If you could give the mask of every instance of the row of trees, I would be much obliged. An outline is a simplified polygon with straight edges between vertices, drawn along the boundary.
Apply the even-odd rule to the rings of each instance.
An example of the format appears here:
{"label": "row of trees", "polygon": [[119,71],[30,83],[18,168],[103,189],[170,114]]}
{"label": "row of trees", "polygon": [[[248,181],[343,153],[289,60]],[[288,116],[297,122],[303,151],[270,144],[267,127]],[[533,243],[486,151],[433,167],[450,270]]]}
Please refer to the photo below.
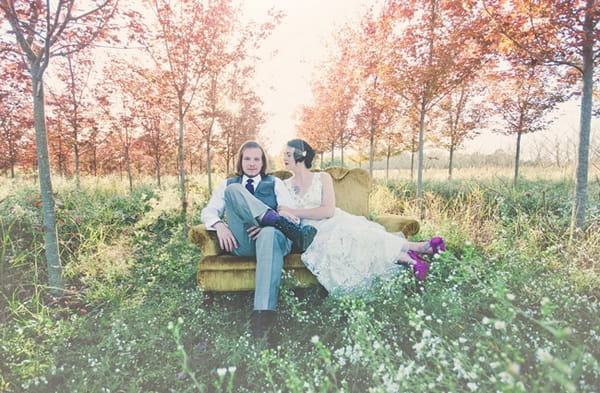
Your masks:
{"label": "row of trees", "polygon": [[508,0],[384,0],[382,7],[372,7],[357,26],[348,26],[340,30],[336,40],[336,49],[322,67],[321,77],[313,83],[313,104],[303,107],[300,113],[299,134],[312,141],[319,151],[333,153],[337,148],[344,163],[344,149],[368,153],[371,171],[375,159],[388,159],[404,150],[417,154],[417,194],[422,195],[423,144],[428,140],[449,152],[449,174],[451,178],[455,151],[466,141],[476,136],[483,128],[492,127],[500,132],[516,136],[515,181],[517,185],[522,134],[544,130],[548,127],[547,115],[559,103],[575,95],[581,96],[580,133],[577,167],[577,182],[574,200],[574,228],[583,228],[585,221],[592,107],[593,72],[599,52],[600,32],[597,26],[600,16],[600,6],[593,0],[562,1]]}
{"label": "row of trees", "polygon": [[[277,14],[270,15],[267,23],[241,25],[239,11],[228,1],[202,3],[197,1],[180,2],[173,8],[165,1],[145,2],[146,8],[137,12],[122,12],[115,6],[112,16],[112,43],[108,49],[106,40],[57,57],[51,65],[46,85],[46,119],[49,126],[48,144],[57,172],[73,174],[77,179],[82,171],[93,175],[120,171],[129,173],[133,170],[155,173],[158,183],[163,171],[180,171],[184,160],[192,171],[200,166],[205,170],[209,158],[217,157],[223,167],[231,165],[232,147],[240,140],[256,136],[264,118],[260,100],[250,83],[256,62],[253,52],[282,16]],[[7,83],[0,90],[3,98],[0,110],[5,120],[3,130],[6,135],[0,146],[2,150],[1,168],[13,176],[15,167],[31,167],[38,164],[31,154],[34,137],[26,123],[30,116],[30,90],[25,83],[29,77],[22,72],[22,65],[16,58],[1,64]],[[7,51],[14,45],[6,40],[2,43]],[[216,154],[206,155],[207,144]]]}
{"label": "row of trees", "polygon": [[[256,137],[266,117],[252,83],[258,47],[283,18],[274,11],[265,16],[265,23],[242,22],[240,9],[230,0],[141,0],[135,10],[114,0],[58,1],[0,0],[1,114],[0,164],[14,175],[15,166],[38,168],[50,285],[58,290],[62,287],[50,164],[51,155],[55,171],[72,174],[78,179],[81,173],[100,174],[119,171],[128,175],[131,184],[134,170],[154,173],[159,183],[163,172],[178,173],[182,214],[187,214],[186,171],[206,170],[210,177],[215,162],[228,173],[237,147],[243,140]],[[340,150],[343,163],[346,148],[367,153],[371,164],[379,156],[391,157],[405,150],[417,153],[419,197],[421,192],[424,141],[433,140],[450,151],[450,176],[454,152],[498,113],[507,122],[503,129],[518,135],[544,128],[543,115],[576,90],[564,86],[581,87],[581,127],[574,213],[574,226],[584,228],[593,76],[597,53],[599,8],[594,0],[461,0],[384,0],[382,8],[370,9],[358,25],[345,27],[336,34],[337,49],[314,84],[314,104],[302,109],[297,131],[324,153]]]}
{"label": "row of trees", "polygon": [[211,172],[211,159],[217,156],[228,170],[236,148],[242,141],[256,136],[264,119],[260,98],[253,92],[252,79],[257,58],[254,54],[262,42],[279,22],[282,15],[271,11],[263,23],[242,23],[240,9],[230,0],[177,0],[141,0],[133,11],[128,3],[120,6],[116,0],[59,0],[52,2],[16,0],[0,0],[0,48],[2,79],[0,114],[2,121],[2,165],[14,176],[14,166],[37,167],[39,175],[49,283],[52,293],[61,294],[63,284],[50,169],[50,152],[57,171],[73,173],[78,182],[81,171],[94,174],[118,171],[127,172],[131,183],[134,169],[155,171],[158,183],[164,170],[175,169],[179,179],[182,215],[187,214],[186,166],[199,165],[201,153],[205,158],[203,165]]}

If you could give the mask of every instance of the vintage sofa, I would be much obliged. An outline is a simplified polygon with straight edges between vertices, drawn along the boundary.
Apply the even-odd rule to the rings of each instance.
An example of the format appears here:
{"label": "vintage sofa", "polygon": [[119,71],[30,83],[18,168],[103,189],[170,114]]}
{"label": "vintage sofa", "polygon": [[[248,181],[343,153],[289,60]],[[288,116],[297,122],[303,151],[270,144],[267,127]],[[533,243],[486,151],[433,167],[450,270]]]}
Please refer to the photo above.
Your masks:
{"label": "vintage sofa", "polygon": [[[239,257],[224,253],[219,246],[215,231],[207,231],[202,223],[191,228],[189,232],[189,238],[191,242],[199,246],[202,255],[198,262],[197,280],[200,287],[206,291],[236,291],[253,290],[255,285],[255,271],[256,263],[254,258],[246,257]],[[371,178],[368,171],[360,168],[348,169],[337,167],[331,167],[324,170],[332,176],[336,195],[336,206],[351,213],[368,217],[369,210],[368,206]],[[284,270],[291,274],[296,280],[296,287],[306,287],[317,284],[316,277],[303,265],[299,253],[293,251],[286,257],[284,263]],[[415,234],[420,230],[419,222],[411,218],[394,215],[383,215],[373,219],[382,225],[390,232],[401,232],[407,237]],[[290,177],[291,173],[287,171],[277,171],[272,174],[283,179]]]}

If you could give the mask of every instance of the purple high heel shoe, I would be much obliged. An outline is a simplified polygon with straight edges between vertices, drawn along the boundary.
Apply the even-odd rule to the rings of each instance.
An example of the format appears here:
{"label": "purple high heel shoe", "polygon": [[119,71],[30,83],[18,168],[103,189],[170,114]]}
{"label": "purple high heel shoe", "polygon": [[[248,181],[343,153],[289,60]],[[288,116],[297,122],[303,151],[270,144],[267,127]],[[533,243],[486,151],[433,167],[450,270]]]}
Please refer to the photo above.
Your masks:
{"label": "purple high heel shoe", "polygon": [[413,268],[414,274],[417,280],[423,281],[426,279],[428,271],[428,265],[425,260],[418,255],[415,251],[408,251],[407,253],[415,262]]}
{"label": "purple high heel shoe", "polygon": [[431,248],[433,252],[433,254],[436,254],[440,252],[446,251],[446,247],[443,238],[439,237],[434,237],[429,240],[429,245]]}

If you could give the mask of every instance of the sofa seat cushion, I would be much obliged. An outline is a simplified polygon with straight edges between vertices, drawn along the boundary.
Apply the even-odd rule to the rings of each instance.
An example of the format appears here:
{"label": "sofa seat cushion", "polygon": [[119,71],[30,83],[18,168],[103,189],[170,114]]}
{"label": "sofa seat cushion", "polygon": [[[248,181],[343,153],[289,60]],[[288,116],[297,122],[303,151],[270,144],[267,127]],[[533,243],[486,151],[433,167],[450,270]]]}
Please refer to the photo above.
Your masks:
{"label": "sofa seat cushion", "polygon": [[[254,290],[255,286],[255,276],[256,262],[253,257],[240,257],[227,254],[222,255],[212,255],[203,257],[199,263],[197,275],[199,286],[206,291],[233,291]],[[302,262],[299,254],[290,254],[284,258],[284,271],[293,277],[295,287],[308,287],[318,283],[315,276],[306,268]]]}

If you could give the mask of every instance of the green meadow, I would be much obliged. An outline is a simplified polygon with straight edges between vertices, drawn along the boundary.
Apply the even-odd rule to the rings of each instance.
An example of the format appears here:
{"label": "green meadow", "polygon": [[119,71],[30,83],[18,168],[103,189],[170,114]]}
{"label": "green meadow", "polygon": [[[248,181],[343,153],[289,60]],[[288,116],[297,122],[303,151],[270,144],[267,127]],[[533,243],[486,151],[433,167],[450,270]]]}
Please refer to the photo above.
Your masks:
{"label": "green meadow", "polygon": [[[373,215],[386,212],[418,217],[422,228],[416,239],[443,236],[449,249],[433,262],[427,280],[419,286],[408,270],[390,281],[382,282],[362,297],[329,298],[321,288],[297,289],[291,277],[285,277],[281,290],[276,345],[265,350],[252,340],[249,325],[253,293],[204,293],[196,284],[196,264],[201,254],[186,236],[190,226],[197,224],[208,194],[206,177],[190,177],[188,218],[181,219],[176,180],[164,181],[162,188],[138,179],[131,194],[125,181],[117,177],[84,178],[80,189],[69,179],[55,178],[58,222],[66,295],[53,299],[47,290],[39,191],[34,179],[0,179],[0,392],[158,392],[356,392],[540,392],[600,392],[600,181],[589,178],[588,231],[571,236],[570,224],[574,182],[557,170],[524,170],[517,189],[513,189],[511,174],[488,168],[448,181],[443,173],[425,172],[423,212],[416,211],[415,190],[408,173],[376,174],[369,205]],[[541,178],[539,173],[561,174]]]}

